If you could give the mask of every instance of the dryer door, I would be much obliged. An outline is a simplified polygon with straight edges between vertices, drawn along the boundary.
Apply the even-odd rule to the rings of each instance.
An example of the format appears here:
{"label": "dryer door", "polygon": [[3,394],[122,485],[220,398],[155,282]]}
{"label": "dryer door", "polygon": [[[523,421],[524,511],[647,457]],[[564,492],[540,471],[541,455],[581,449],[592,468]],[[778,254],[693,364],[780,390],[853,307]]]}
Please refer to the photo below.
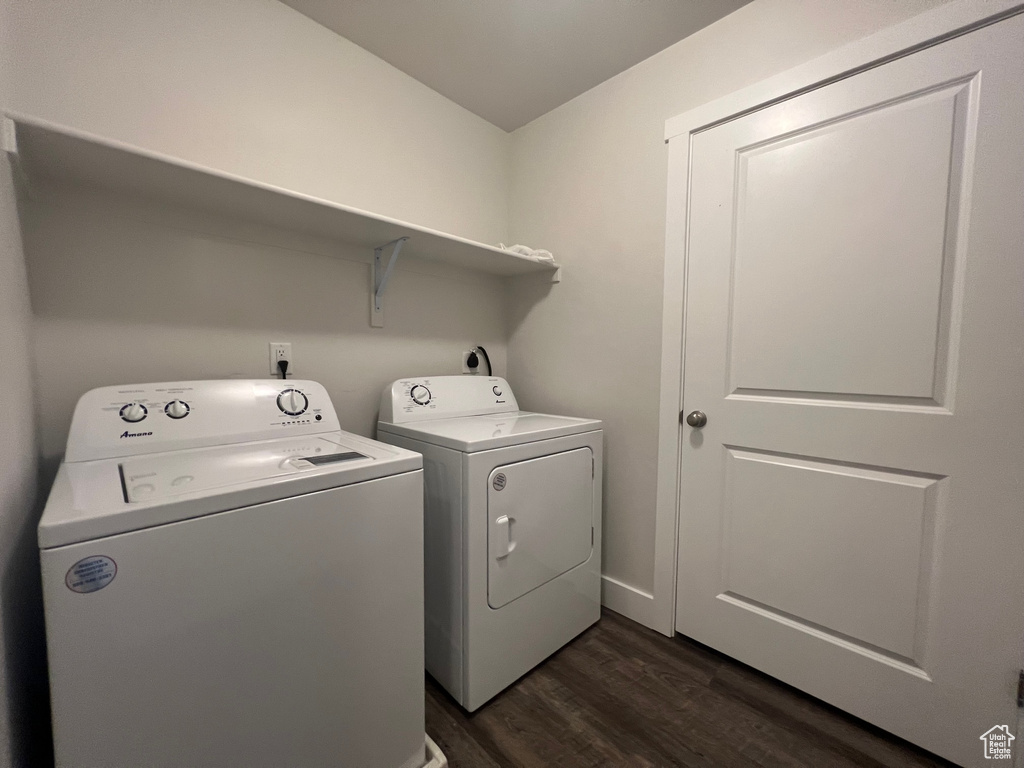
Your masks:
{"label": "dryer door", "polygon": [[493,608],[499,608],[584,562],[591,556],[593,542],[593,454],[590,448],[582,448],[497,467],[488,476],[488,603]]}

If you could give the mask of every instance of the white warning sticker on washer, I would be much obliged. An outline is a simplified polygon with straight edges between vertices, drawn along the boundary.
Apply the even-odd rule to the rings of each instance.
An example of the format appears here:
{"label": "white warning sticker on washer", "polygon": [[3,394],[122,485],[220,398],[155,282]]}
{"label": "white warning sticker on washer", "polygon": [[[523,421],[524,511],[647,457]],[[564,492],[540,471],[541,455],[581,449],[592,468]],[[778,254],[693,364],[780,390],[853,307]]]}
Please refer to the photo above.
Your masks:
{"label": "white warning sticker on washer", "polygon": [[67,572],[65,579],[66,586],[71,590],[78,593],[89,593],[97,591],[109,585],[116,575],[117,571],[117,566],[114,560],[105,556],[90,556],[75,563]]}

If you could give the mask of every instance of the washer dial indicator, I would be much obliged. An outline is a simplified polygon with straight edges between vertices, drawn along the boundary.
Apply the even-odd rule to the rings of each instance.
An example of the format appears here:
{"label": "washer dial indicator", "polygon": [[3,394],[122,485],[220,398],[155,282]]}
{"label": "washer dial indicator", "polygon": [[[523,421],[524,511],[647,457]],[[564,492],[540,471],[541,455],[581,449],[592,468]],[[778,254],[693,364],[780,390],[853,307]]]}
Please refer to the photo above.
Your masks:
{"label": "washer dial indicator", "polygon": [[294,389],[286,389],[279,394],[277,398],[277,403],[280,410],[285,414],[291,416],[298,416],[305,412],[308,407],[308,398],[301,391]]}
{"label": "washer dial indicator", "polygon": [[431,393],[425,386],[417,384],[412,387],[410,391],[410,396],[414,403],[421,405],[427,405],[431,400]]}
{"label": "washer dial indicator", "polygon": [[190,413],[190,406],[182,400],[174,400],[166,404],[164,410],[166,415],[173,419],[182,419]]}
{"label": "washer dial indicator", "polygon": [[138,402],[135,402],[124,405],[120,410],[119,415],[125,422],[134,423],[142,421],[148,415],[148,411],[145,406]]}

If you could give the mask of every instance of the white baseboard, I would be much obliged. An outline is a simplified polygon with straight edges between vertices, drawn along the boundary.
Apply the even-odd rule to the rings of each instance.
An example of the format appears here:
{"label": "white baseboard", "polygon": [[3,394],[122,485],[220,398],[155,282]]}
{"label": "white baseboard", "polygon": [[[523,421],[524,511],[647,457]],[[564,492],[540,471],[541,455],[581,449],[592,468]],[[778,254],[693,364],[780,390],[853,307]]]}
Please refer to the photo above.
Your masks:
{"label": "white baseboard", "polygon": [[606,575],[602,575],[602,604],[609,609],[643,625],[653,629],[657,629],[654,596],[637,588],[624,583]]}

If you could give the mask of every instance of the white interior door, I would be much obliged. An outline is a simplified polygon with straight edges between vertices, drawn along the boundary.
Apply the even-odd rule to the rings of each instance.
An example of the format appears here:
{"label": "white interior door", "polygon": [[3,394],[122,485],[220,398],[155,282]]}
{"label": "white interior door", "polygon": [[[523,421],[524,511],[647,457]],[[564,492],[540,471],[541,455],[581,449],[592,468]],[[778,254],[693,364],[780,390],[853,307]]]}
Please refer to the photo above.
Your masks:
{"label": "white interior door", "polygon": [[1024,492],[1024,53],[1024,17],[1018,16],[697,133],[691,142],[683,412],[705,411],[706,427],[682,426],[677,630],[961,764],[986,764],[979,736],[997,724],[1016,729],[1016,691],[1024,644]]}

